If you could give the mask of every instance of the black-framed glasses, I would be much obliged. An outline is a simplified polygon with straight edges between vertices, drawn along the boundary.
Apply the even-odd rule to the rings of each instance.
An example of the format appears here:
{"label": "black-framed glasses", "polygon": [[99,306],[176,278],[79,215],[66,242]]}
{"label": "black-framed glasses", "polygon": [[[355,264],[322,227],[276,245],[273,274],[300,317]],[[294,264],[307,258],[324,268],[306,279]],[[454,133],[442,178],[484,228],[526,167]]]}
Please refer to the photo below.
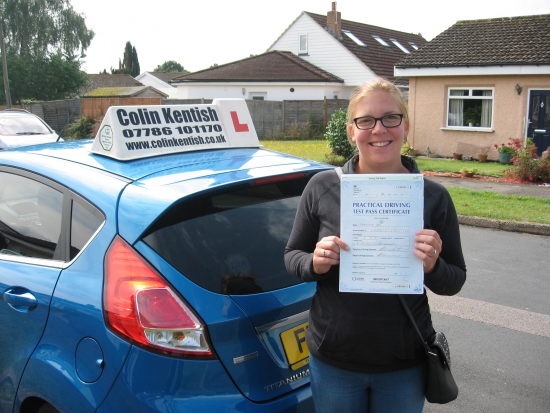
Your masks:
{"label": "black-framed glasses", "polygon": [[393,128],[399,126],[402,122],[403,114],[389,114],[379,118],[371,117],[370,116],[354,118],[353,121],[357,128],[361,130],[366,130],[373,129],[379,120],[385,128]]}

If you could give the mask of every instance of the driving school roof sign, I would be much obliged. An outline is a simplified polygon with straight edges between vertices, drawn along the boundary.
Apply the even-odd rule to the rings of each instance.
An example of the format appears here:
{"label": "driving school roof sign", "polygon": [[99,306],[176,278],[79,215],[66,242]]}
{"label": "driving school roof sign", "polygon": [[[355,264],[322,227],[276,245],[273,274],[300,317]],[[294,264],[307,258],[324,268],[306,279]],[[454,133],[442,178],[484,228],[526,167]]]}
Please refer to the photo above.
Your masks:
{"label": "driving school roof sign", "polygon": [[215,99],[212,104],[194,105],[119,106],[109,107],[92,145],[92,152],[120,160],[129,160],[165,154],[210,149],[237,147],[259,147],[260,145],[246,102],[242,99]]}

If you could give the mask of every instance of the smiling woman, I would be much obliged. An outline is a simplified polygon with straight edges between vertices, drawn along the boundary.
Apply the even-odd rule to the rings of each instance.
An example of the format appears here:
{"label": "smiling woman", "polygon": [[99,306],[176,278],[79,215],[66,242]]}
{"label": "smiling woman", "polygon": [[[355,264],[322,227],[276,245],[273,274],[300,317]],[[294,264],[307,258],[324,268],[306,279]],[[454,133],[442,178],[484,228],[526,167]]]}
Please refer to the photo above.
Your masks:
{"label": "smiling woman", "polygon": [[402,165],[400,155],[402,146],[408,131],[408,111],[400,92],[397,88],[383,87],[380,81],[380,85],[374,86],[370,84],[361,85],[351,97],[348,112],[347,133],[351,144],[357,146],[359,154],[355,169],[355,173],[408,173],[407,168]]}
{"label": "smiling woman", "polygon": [[[314,176],[304,191],[295,219],[293,229],[285,250],[285,263],[289,272],[305,282],[317,282],[316,292],[311,305],[306,340],[310,351],[311,381],[316,412],[322,413],[340,410],[369,412],[369,406],[378,406],[377,411],[417,413],[422,412],[425,396],[425,357],[423,343],[412,334],[412,325],[405,315],[400,303],[393,294],[365,294],[340,291],[341,276],[348,277],[352,275],[340,268],[340,251],[358,247],[341,238],[340,229],[341,200],[339,175],[330,170]],[[342,173],[352,175],[361,180],[360,174],[420,174],[414,159],[401,155],[401,148],[408,132],[408,115],[405,100],[397,87],[386,80],[379,78],[358,86],[351,97],[347,113],[347,132],[350,143],[357,148],[357,153],[342,168]],[[460,290],[467,276],[460,243],[458,220],[451,198],[444,187],[426,179],[423,192],[424,205],[423,212],[424,229],[419,230],[408,239],[408,257],[421,259],[424,271],[424,284],[437,294],[454,295]],[[420,294],[408,295],[406,300],[424,340],[428,340],[434,334],[428,302],[424,291]],[[366,274],[377,276],[379,270],[366,267]]]}

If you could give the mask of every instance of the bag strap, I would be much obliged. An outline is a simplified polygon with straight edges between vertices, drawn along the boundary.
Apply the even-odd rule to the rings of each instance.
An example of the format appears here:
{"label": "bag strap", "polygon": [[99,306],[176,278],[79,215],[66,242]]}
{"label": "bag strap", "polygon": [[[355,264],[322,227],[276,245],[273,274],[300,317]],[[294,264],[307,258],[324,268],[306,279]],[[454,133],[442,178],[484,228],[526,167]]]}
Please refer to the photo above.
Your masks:
{"label": "bag strap", "polygon": [[398,297],[409,319],[414,327],[420,338],[427,352],[431,351],[430,350],[428,345],[425,340],[424,340],[420,331],[413,317],[407,304],[402,295],[398,295]]}
{"label": "bag strap", "polygon": [[341,180],[341,177],[343,173],[343,171],[341,167],[338,167],[334,169],[335,173],[337,174],[340,180]]}

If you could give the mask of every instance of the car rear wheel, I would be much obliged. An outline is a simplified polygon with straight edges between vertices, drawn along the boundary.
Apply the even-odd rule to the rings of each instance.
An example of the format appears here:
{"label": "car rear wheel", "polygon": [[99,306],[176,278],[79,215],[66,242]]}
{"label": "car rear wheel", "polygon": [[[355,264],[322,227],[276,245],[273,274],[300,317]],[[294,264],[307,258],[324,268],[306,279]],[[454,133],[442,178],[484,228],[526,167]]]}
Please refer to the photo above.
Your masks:
{"label": "car rear wheel", "polygon": [[60,413],[59,411],[49,404],[46,403],[38,409],[37,413]]}

